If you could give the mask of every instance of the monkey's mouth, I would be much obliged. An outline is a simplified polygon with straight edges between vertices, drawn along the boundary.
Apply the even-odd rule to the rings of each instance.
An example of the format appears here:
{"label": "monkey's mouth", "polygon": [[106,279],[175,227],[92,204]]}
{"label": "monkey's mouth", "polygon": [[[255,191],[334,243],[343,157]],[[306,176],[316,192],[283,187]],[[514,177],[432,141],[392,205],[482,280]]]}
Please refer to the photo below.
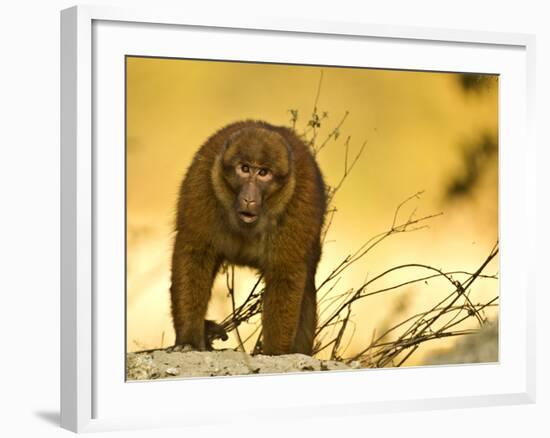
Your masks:
{"label": "monkey's mouth", "polygon": [[254,223],[258,218],[258,215],[251,212],[245,211],[239,211],[238,214],[239,218],[244,222],[248,224]]}

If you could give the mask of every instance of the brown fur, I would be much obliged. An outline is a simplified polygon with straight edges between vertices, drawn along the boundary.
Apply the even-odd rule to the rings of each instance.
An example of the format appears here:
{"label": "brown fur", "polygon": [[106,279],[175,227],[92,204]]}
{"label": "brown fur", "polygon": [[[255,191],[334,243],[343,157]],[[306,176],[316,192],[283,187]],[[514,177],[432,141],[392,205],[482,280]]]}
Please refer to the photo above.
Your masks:
{"label": "brown fur", "polygon": [[[172,262],[172,283],[171,290],[172,312],[177,344],[189,344],[201,350],[210,346],[205,331],[205,318],[213,281],[222,261],[258,269],[264,276],[266,287],[263,303],[263,354],[282,354],[296,352],[311,354],[316,323],[315,273],[321,254],[320,235],[326,207],[325,186],[317,164],[308,147],[292,130],[258,121],[244,121],[229,125],[214,134],[197,152],[181,186],[178,204],[176,234]],[[270,170],[267,182],[260,178],[258,172],[261,167]],[[244,223],[240,216],[242,211],[252,217],[253,223]],[[246,162],[254,167],[240,167]]]}

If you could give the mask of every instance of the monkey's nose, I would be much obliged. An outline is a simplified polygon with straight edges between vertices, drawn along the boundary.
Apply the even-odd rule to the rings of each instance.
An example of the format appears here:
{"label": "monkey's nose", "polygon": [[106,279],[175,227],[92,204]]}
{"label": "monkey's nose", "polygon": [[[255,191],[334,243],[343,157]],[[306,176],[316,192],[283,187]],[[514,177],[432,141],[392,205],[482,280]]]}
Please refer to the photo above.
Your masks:
{"label": "monkey's nose", "polygon": [[256,203],[256,201],[252,199],[253,200],[245,199],[244,200],[245,202],[247,207],[252,205]]}

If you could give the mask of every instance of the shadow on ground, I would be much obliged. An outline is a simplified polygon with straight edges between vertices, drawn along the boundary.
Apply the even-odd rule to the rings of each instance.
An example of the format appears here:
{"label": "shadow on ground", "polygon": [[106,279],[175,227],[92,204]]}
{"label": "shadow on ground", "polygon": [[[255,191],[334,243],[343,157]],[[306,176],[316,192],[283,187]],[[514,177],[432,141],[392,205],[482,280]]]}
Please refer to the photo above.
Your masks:
{"label": "shadow on ground", "polygon": [[43,421],[55,426],[59,426],[60,424],[60,413],[57,411],[38,411],[34,414],[39,418],[43,420]]}

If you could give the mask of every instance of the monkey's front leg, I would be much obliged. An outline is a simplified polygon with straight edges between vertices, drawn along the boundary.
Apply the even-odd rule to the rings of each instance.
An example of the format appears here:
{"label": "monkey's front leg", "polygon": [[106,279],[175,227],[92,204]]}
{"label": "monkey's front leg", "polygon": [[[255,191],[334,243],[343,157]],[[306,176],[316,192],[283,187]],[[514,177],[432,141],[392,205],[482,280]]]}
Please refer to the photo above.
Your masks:
{"label": "monkey's front leg", "polygon": [[207,346],[205,335],[205,318],[213,281],[218,265],[216,257],[207,250],[194,248],[177,234],[172,261],[172,284],[170,289],[173,321],[176,336],[176,345],[190,345],[199,350],[205,350]]}
{"label": "monkey's front leg", "polygon": [[291,354],[298,327],[301,305],[305,287],[306,275],[305,269],[292,272],[283,270],[266,274],[266,289],[263,300],[262,324],[263,328],[263,353],[270,355]]}

